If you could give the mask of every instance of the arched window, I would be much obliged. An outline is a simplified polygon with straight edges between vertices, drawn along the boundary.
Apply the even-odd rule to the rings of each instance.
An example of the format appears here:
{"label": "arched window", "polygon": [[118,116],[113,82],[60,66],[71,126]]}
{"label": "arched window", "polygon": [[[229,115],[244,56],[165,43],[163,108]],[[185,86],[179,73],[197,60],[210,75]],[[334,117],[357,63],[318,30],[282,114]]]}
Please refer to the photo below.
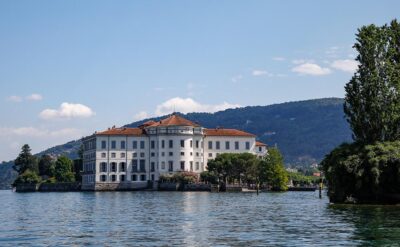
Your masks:
{"label": "arched window", "polygon": [[122,162],[118,165],[120,165],[119,171],[121,172],[125,172],[126,170],[126,163],[124,162]]}
{"label": "arched window", "polygon": [[103,172],[107,172],[107,163],[105,162],[101,162],[100,167],[100,171]]}

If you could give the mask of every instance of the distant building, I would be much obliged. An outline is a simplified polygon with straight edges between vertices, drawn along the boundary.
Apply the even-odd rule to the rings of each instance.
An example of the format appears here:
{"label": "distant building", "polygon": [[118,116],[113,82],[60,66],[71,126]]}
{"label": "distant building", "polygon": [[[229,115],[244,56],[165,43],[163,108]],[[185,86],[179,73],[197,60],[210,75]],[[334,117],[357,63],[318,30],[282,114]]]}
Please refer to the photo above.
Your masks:
{"label": "distant building", "polygon": [[83,139],[84,150],[83,157],[82,189],[87,190],[137,189],[147,186],[148,181],[157,181],[160,175],[186,171],[200,173],[206,170],[207,162],[222,153],[239,153],[248,152],[262,156],[267,154],[267,145],[256,141],[255,135],[240,130],[223,128],[207,129],[176,114],[157,122],[149,121],[136,128],[110,128],[104,131],[95,133]]}

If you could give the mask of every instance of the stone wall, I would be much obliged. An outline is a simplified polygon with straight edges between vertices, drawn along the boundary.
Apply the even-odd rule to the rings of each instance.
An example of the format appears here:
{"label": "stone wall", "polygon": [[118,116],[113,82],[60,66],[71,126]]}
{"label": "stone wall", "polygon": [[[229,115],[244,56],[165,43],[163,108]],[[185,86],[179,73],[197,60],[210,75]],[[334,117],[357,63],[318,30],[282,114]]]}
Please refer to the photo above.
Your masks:
{"label": "stone wall", "polygon": [[148,189],[150,187],[149,186],[148,182],[137,182],[133,183],[97,183],[91,188],[87,189],[85,186],[85,190],[105,191],[131,191]]}
{"label": "stone wall", "polygon": [[43,192],[63,192],[80,191],[81,189],[81,184],[78,182],[74,183],[44,183],[39,186],[38,191]]}
{"label": "stone wall", "polygon": [[18,184],[15,189],[16,192],[34,192],[38,191],[39,185],[41,184]]}

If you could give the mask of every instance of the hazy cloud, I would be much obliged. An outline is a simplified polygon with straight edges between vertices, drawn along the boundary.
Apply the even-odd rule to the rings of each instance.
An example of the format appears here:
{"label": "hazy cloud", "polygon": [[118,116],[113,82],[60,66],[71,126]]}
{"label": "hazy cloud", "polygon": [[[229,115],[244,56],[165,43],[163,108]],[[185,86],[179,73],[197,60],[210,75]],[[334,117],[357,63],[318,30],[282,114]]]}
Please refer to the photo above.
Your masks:
{"label": "hazy cloud", "polygon": [[59,109],[46,109],[42,111],[39,115],[42,119],[62,119],[81,118],[87,118],[95,115],[95,111],[94,113],[89,107],[82,104],[77,104],[64,102],[60,105]]}
{"label": "hazy cloud", "polygon": [[304,63],[292,68],[292,71],[302,75],[306,75],[319,76],[326,75],[331,73],[331,70],[328,68],[324,68],[318,65],[319,64],[309,63]]}
{"label": "hazy cloud", "polygon": [[331,65],[331,67],[336,69],[339,70],[346,72],[353,73],[357,70],[359,64],[357,61],[349,59],[346,59],[342,60],[335,60]]}
{"label": "hazy cloud", "polygon": [[14,95],[10,96],[5,99],[10,102],[16,102],[14,103],[22,102],[23,98],[22,100],[22,97]]}
{"label": "hazy cloud", "polygon": [[231,79],[231,81],[235,83],[240,81],[241,79],[242,81],[243,76],[241,75],[235,75],[237,76],[233,76]]}
{"label": "hazy cloud", "polygon": [[275,61],[283,61],[286,59],[283,57],[273,57],[272,59]]}
{"label": "hazy cloud", "polygon": [[81,134],[80,130],[71,128],[65,128],[57,130],[50,130],[32,127],[0,127],[0,136],[21,136],[26,137],[47,138],[69,137],[74,138],[80,136]]}
{"label": "hazy cloud", "polygon": [[148,118],[149,118],[149,114],[145,111],[142,111],[138,112],[138,113],[134,115],[134,119],[135,121],[142,120]]}
{"label": "hazy cloud", "polygon": [[42,95],[38,94],[34,94],[36,93],[32,94],[26,97],[26,100],[33,101],[39,101],[43,99]]}
{"label": "hazy cloud", "polygon": [[227,102],[222,102],[224,103],[214,105],[202,104],[190,98],[185,98],[175,97],[164,102],[157,106],[155,113],[157,115],[162,115],[169,114],[175,111],[183,113],[196,112],[214,112],[224,110],[230,108],[236,108],[241,106],[237,104],[231,104]]}

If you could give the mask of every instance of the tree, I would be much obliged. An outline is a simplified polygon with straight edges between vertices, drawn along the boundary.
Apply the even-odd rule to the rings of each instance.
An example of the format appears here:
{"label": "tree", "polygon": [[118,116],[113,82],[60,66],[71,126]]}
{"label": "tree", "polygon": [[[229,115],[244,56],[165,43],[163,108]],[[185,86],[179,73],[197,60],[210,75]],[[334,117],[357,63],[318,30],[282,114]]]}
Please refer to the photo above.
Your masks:
{"label": "tree", "polygon": [[287,190],[288,179],[288,175],[286,171],[284,166],[283,157],[278,148],[274,147],[268,149],[268,155],[263,158],[260,163],[260,180],[265,183],[266,183],[270,186],[272,190],[276,190],[281,191]]}
{"label": "tree", "polygon": [[19,184],[34,184],[39,183],[41,182],[41,178],[37,175],[37,173],[28,169],[23,172],[23,173],[19,175],[15,181],[14,180],[13,186],[15,186]]}
{"label": "tree", "polygon": [[23,145],[23,146],[21,151],[17,158],[16,158],[14,162],[13,169],[19,173],[17,174],[23,174],[26,170],[30,170],[34,172],[38,172],[38,168],[37,161],[36,157],[31,154],[31,150],[28,144]]}
{"label": "tree", "polygon": [[356,60],[359,64],[358,70],[345,87],[346,94],[344,108],[345,114],[353,132],[353,137],[355,141],[368,144],[378,141],[392,141],[400,139],[400,30],[400,26],[397,20],[393,20],[389,26],[387,25],[380,27],[374,25],[364,26],[358,30],[357,41],[354,47],[358,52]]}
{"label": "tree", "polygon": [[53,177],[54,175],[55,169],[55,165],[51,156],[47,155],[42,155],[39,161],[39,174],[40,176],[44,176]]}
{"label": "tree", "polygon": [[75,181],[75,177],[73,171],[72,172],[73,163],[68,157],[64,156],[60,156],[55,163],[55,178],[56,178],[58,182],[73,182]]}

